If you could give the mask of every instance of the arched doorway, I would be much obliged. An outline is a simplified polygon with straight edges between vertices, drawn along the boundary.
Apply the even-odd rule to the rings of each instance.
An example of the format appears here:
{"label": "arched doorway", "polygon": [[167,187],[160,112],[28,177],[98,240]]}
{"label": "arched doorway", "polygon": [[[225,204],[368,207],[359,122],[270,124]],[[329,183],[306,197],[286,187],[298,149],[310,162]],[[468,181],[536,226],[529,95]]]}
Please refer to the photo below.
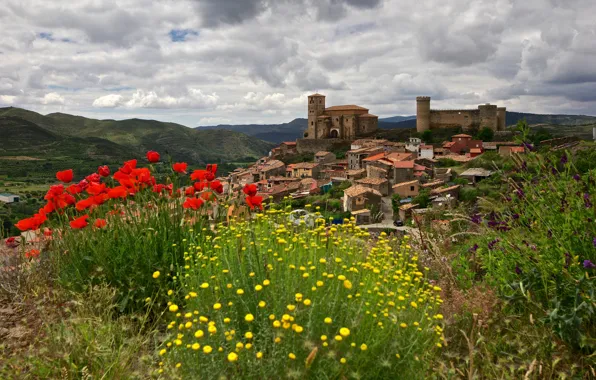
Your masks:
{"label": "arched doorway", "polygon": [[339,138],[339,131],[336,129],[332,129],[334,130],[331,130],[329,134],[329,138]]}

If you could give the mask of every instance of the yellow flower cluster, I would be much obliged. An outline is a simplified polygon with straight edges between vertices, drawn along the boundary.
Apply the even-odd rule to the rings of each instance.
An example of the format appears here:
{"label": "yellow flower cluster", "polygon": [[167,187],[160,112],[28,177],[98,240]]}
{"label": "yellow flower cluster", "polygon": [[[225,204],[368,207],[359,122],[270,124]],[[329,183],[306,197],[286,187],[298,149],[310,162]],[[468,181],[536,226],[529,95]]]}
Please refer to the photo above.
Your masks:
{"label": "yellow flower cluster", "polygon": [[434,347],[440,346],[442,340],[441,315],[435,313],[441,302],[440,289],[429,284],[418,264],[418,259],[405,240],[398,242],[382,234],[371,248],[369,234],[347,219],[343,225],[328,226],[322,218],[317,219],[315,227],[297,226],[289,220],[287,211],[274,209],[255,216],[253,220],[216,225],[213,231],[203,231],[185,246],[185,265],[175,277],[179,291],[170,294],[168,330],[173,332],[159,353],[167,358],[166,363],[181,364],[179,371],[208,373],[215,378],[228,372],[225,366],[234,366],[245,377],[263,377],[261,361],[267,360],[267,368],[272,371],[268,376],[275,377],[290,368],[300,375],[316,377],[317,370],[331,378],[329,371],[340,371],[348,365],[356,373],[377,373],[382,367],[389,375],[413,366],[403,363],[422,357]]}

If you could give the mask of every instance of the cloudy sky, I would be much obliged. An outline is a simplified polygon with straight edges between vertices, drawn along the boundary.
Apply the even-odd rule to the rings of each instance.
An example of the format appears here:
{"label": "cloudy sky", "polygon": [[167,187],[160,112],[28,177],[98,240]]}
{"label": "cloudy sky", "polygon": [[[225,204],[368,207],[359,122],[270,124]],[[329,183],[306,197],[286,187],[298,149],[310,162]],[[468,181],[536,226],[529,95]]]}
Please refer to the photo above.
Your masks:
{"label": "cloudy sky", "polygon": [[433,97],[433,108],[471,107],[488,102],[507,106],[510,110],[545,113],[576,113],[596,115],[596,0],[163,0],[2,0],[0,11],[0,106],[14,105],[45,113],[57,111],[99,118],[152,118],[192,126],[225,123],[276,123],[306,116],[306,95],[316,91],[327,95],[327,105],[356,104],[368,107],[372,113],[382,116],[407,115],[415,113],[415,95],[428,95]]}

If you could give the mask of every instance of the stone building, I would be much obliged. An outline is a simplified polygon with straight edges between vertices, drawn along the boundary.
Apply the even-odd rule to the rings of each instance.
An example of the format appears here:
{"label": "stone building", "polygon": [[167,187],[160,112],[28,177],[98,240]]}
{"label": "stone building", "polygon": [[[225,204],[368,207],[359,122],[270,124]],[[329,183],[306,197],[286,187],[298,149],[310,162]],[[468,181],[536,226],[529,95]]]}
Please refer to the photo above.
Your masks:
{"label": "stone building", "polygon": [[369,209],[373,208],[380,209],[382,194],[378,191],[371,188],[360,185],[355,185],[343,191],[344,193],[343,206],[344,212],[351,211],[356,211],[364,209]]}
{"label": "stone building", "polygon": [[336,139],[353,140],[360,136],[368,135],[377,130],[378,124],[378,116],[370,114],[368,109],[355,105],[342,105],[329,107],[325,108],[325,96],[320,94],[308,95],[308,127],[303,136],[307,139]]}
{"label": "stone building", "polygon": [[480,129],[486,127],[496,131],[501,131],[505,130],[506,124],[506,108],[487,103],[484,105],[479,105],[477,109],[445,110],[431,110],[430,103],[431,98],[426,96],[420,96],[416,98],[417,108],[416,122],[417,132],[423,132],[430,129],[434,129],[456,127],[460,127],[464,130]]}

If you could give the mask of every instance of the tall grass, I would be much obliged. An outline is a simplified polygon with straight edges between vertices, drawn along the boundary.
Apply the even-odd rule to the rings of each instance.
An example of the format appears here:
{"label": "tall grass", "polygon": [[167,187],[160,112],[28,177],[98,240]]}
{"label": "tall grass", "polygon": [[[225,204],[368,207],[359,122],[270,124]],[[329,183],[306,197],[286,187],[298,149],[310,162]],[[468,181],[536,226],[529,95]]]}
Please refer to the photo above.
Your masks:
{"label": "tall grass", "polygon": [[367,379],[423,378],[428,366],[428,359],[442,344],[441,315],[435,313],[441,301],[438,288],[429,285],[415,255],[405,240],[400,244],[383,236],[371,247],[367,234],[350,223],[334,227],[326,226],[324,219],[319,219],[316,228],[297,227],[290,223],[285,212],[273,210],[250,221],[240,221],[229,226],[218,225],[213,239],[204,239],[200,236],[179,243],[185,246],[185,265],[180,267],[176,277],[177,287],[170,294],[168,327],[171,334],[160,354],[164,356],[164,366],[158,371],[186,378],[336,378]]}

